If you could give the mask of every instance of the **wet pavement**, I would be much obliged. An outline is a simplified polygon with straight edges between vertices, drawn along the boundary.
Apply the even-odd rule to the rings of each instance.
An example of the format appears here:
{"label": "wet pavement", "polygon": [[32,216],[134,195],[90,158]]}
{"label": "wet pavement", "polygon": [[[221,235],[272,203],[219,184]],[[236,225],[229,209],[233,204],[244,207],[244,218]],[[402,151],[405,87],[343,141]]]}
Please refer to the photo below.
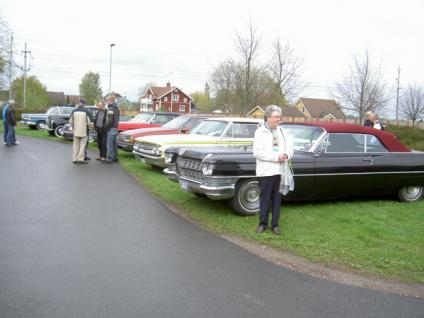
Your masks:
{"label": "wet pavement", "polygon": [[135,180],[118,165],[104,165],[93,160],[87,165],[75,165],[71,163],[71,145],[38,139],[19,137],[21,144],[15,147],[0,147],[0,318],[91,317],[332,317],[424,317],[424,300],[388,294],[330,282],[287,270],[269,263],[221,238],[215,236],[178,217],[139,186]]}

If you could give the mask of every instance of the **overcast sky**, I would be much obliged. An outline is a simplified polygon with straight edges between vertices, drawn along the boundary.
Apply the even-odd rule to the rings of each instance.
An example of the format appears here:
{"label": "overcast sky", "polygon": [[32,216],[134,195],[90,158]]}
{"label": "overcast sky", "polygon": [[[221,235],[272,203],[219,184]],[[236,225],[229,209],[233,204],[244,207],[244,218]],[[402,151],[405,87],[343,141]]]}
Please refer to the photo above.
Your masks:
{"label": "overcast sky", "polygon": [[110,44],[115,43],[112,59],[112,89],[135,101],[139,87],[150,81],[163,86],[168,80],[188,93],[203,89],[211,71],[219,62],[234,55],[234,37],[236,31],[244,32],[250,19],[263,36],[264,49],[262,53],[265,60],[270,51],[270,42],[278,36],[284,41],[289,41],[305,61],[302,78],[310,84],[301,95],[306,97],[329,98],[329,88],[346,72],[353,54],[362,52],[367,48],[375,63],[382,64],[387,83],[394,96],[396,87],[397,67],[401,66],[401,86],[405,88],[409,84],[424,84],[424,42],[422,34],[424,27],[424,0],[393,1],[389,0],[287,1],[258,1],[202,1],[196,0],[162,1],[36,0],[0,0],[1,14],[14,32],[17,64],[23,64],[22,50],[26,41],[32,56],[32,68],[28,75],[36,75],[52,91],[63,91],[67,94],[78,94],[78,86],[83,75],[89,71],[100,72],[103,91],[107,93],[109,86],[109,70]]}

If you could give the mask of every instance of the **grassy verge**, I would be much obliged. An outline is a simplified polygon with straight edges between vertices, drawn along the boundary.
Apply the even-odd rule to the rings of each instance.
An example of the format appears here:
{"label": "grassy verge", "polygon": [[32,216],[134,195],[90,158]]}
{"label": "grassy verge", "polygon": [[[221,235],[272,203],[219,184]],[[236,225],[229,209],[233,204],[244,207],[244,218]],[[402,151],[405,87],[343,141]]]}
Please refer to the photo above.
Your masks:
{"label": "grassy verge", "polygon": [[[408,282],[424,283],[424,200],[411,204],[405,204],[392,200],[347,201],[303,204],[284,204],[282,208],[281,226],[284,232],[280,237],[267,233],[259,236],[254,232],[257,222],[257,217],[241,217],[232,213],[225,202],[200,198],[180,190],[178,184],[169,181],[161,171],[136,161],[131,154],[120,152],[120,161],[122,166],[159,197],[183,210],[185,214],[206,228],[216,232],[235,235],[302,256],[314,262],[333,264],[362,273],[397,279]],[[57,140],[57,138],[48,136],[46,132],[34,131],[24,128],[18,128],[18,134]],[[414,142],[412,138],[408,146],[415,149]]]}

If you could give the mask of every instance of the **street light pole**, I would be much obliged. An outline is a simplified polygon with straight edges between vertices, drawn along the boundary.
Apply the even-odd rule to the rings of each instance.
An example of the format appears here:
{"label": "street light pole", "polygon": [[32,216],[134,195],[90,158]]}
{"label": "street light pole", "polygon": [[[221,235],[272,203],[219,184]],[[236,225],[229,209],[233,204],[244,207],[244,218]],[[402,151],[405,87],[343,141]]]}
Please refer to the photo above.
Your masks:
{"label": "street light pole", "polygon": [[111,87],[112,70],[112,48],[117,44],[112,43],[111,45],[110,43],[110,64],[109,81],[109,95],[112,92]]}

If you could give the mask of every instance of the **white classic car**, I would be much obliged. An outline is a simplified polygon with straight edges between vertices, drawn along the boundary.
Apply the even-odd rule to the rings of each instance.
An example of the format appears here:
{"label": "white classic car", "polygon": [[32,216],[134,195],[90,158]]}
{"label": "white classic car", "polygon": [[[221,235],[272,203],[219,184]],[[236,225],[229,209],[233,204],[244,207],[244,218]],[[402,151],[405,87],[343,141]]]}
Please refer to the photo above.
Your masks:
{"label": "white classic car", "polygon": [[136,138],[133,151],[135,157],[146,163],[165,168],[164,151],[170,147],[193,147],[247,145],[252,144],[255,132],[259,123],[264,122],[261,119],[247,118],[227,117],[225,118],[211,118],[204,121],[200,124],[188,134],[162,135],[147,136]]}

